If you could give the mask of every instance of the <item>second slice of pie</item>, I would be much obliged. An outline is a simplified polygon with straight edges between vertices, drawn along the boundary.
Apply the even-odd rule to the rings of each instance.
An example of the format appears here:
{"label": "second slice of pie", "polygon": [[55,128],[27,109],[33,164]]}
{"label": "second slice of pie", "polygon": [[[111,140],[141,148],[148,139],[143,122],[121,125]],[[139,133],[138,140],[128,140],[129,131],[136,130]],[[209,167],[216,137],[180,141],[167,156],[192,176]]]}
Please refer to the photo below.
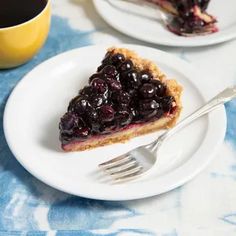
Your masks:
{"label": "second slice of pie", "polygon": [[182,87],[174,80],[168,80],[166,77],[154,63],[148,60],[140,58],[136,53],[130,50],[122,48],[109,48],[100,66],[98,67],[97,72],[90,77],[87,86],[80,90],[78,95],[71,100],[66,113],[62,117],[59,125],[60,129],[60,138],[63,150],[68,151],[80,151],[119,142],[124,142],[134,137],[159,130],[165,128],[170,128],[175,125],[181,111],[181,97]]}

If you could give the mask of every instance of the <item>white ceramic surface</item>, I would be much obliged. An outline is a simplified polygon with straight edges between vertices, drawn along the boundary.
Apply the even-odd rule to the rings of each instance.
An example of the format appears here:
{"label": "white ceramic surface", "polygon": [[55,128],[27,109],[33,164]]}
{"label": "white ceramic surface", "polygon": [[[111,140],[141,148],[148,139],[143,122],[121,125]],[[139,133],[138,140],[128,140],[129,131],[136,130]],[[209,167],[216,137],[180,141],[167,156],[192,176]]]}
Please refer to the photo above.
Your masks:
{"label": "white ceramic surface", "polygon": [[[95,6],[98,12],[106,22],[119,31],[129,36],[151,43],[170,46],[187,47],[191,47],[209,45],[220,43],[232,39],[236,37],[236,13],[235,15],[236,4],[236,0],[227,0],[227,3],[220,0],[212,0],[207,11],[217,17],[218,22],[219,32],[212,34],[203,36],[191,37],[180,37],[168,31],[161,22],[155,19],[155,10],[146,7],[142,9],[124,1],[115,0],[93,0]],[[138,14],[133,14],[129,11],[146,15],[149,17],[143,17]],[[108,2],[111,1],[112,5]],[[115,8],[113,4],[115,4]]]}
{"label": "white ceramic surface", "polygon": [[[137,199],[155,195],[165,192],[183,184],[188,181],[203,169],[210,161],[222,143],[225,134],[226,126],[225,112],[223,107],[214,111],[208,116],[203,117],[179,133],[164,145],[159,154],[159,165],[155,175],[151,176],[147,179],[141,179],[135,182],[118,185],[111,185],[99,178],[99,172],[97,172],[97,164],[108,159],[125,152],[138,145],[149,142],[155,139],[156,133],[136,138],[125,144],[117,144],[82,152],[64,153],[60,148],[58,137],[58,124],[60,117],[65,111],[70,99],[77,94],[78,90],[85,85],[88,77],[96,68],[105,54],[105,50],[109,46],[92,46],[73,50],[57,56],[39,65],[23,78],[13,91],[6,105],[4,116],[4,130],[8,144],[17,159],[28,171],[41,180],[51,186],[69,193],[90,198],[112,200],[122,200]],[[117,45],[123,47],[127,47],[135,50],[142,56],[155,61],[168,76],[176,78],[184,87],[183,100],[183,117],[204,103],[210,96],[204,86],[204,80],[197,80],[199,76],[198,71],[193,69],[190,65],[182,60],[164,52],[146,47],[131,45]]]}

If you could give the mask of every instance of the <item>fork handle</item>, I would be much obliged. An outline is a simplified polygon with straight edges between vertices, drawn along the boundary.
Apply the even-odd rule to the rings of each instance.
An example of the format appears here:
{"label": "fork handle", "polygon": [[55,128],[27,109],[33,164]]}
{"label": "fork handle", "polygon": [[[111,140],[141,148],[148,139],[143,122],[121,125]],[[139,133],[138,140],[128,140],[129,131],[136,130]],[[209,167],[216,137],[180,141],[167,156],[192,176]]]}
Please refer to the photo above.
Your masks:
{"label": "fork handle", "polygon": [[224,90],[214,97],[208,102],[204,105],[188,116],[178,123],[177,124],[176,126],[162,134],[163,135],[159,136],[157,140],[152,143],[151,148],[153,151],[157,151],[158,148],[161,143],[166,139],[170,137],[182,128],[186,126],[198,118],[208,113],[216,108],[220,105],[225,103],[231,100],[236,97],[236,86],[232,86],[234,87],[229,87]]}

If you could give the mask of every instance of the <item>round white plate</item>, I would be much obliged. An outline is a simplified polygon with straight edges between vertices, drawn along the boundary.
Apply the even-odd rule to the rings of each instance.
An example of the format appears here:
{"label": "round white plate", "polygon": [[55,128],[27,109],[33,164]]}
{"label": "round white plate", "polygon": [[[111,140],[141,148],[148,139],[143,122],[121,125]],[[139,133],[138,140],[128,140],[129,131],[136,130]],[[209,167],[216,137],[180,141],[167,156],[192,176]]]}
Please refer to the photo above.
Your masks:
{"label": "round white plate", "polygon": [[[4,116],[4,129],[6,138],[10,148],[19,162],[31,173],[40,180],[57,189],[76,195],[95,199],[118,200],[125,200],[142,198],[160,194],[181,185],[189,180],[202,170],[212,158],[223,140],[226,128],[226,118],[223,106],[197,121],[177,134],[165,144],[160,151],[158,159],[159,163],[156,173],[147,178],[119,185],[112,185],[102,179],[98,170],[98,164],[123,153],[141,144],[150,142],[157,137],[157,133],[151,134],[133,139],[125,144],[117,144],[94,149],[89,151],[65,153],[60,148],[60,143],[58,137],[58,121],[65,111],[70,100],[87,82],[89,75],[95,71],[109,46],[93,46],[76,49],[59,55],[46,61],[34,69],[21,80],[12,93],[6,105]],[[118,46],[133,49],[143,57],[148,58],[157,63],[168,76],[176,78],[184,87],[183,100],[184,111],[181,116],[185,116],[205,102],[206,96],[211,96],[206,88],[205,78],[201,75],[188,64],[180,59],[161,51],[151,48],[133,45],[116,45]]]}
{"label": "round white plate", "polygon": [[[192,47],[199,46],[210,45],[226,41],[236,37],[236,13],[235,15],[236,4],[236,0],[229,0],[225,1],[219,0],[215,0],[211,1],[207,11],[217,17],[218,21],[217,25],[219,28],[219,32],[212,34],[203,36],[191,37],[183,37],[175,35],[167,30],[159,20],[155,20],[156,10],[151,8],[143,7],[136,7],[130,3],[124,1],[114,0],[93,0],[96,8],[98,12],[106,22],[119,31],[129,36],[151,43],[172,46]],[[147,17],[139,16],[144,14]],[[134,15],[131,11],[136,13]]]}

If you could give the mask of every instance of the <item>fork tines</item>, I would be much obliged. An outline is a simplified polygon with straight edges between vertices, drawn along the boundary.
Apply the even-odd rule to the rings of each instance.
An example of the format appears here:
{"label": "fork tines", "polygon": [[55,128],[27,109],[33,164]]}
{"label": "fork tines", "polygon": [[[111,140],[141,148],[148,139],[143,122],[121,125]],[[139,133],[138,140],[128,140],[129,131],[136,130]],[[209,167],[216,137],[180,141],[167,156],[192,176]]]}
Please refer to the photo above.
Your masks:
{"label": "fork tines", "polygon": [[107,174],[112,177],[112,178],[116,183],[121,182],[128,180],[134,179],[135,177],[139,175],[141,170],[142,170],[142,166],[138,163],[136,159],[134,158],[129,154],[125,155],[123,155],[106,162],[100,164],[99,167]]}

